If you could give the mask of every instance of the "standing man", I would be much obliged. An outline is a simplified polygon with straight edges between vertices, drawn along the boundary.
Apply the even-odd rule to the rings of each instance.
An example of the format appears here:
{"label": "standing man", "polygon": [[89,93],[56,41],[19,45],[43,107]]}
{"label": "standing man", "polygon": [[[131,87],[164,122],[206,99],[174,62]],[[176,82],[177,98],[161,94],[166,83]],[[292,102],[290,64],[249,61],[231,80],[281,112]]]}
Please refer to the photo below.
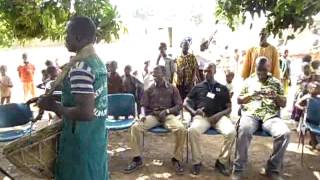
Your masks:
{"label": "standing man", "polygon": [[142,158],[142,138],[143,132],[147,131],[147,130],[157,126],[162,125],[167,129],[171,130],[174,133],[176,141],[174,155],[171,160],[174,166],[176,174],[182,174],[184,170],[182,164],[184,145],[187,133],[185,128],[181,121],[177,116],[182,108],[182,101],[180,97],[179,92],[176,87],[172,85],[165,80],[165,66],[156,66],[153,71],[154,80],[154,84],[144,92],[142,100],[141,116],[140,121],[136,122],[131,128],[131,144],[133,151],[134,157],[132,161],[129,165],[125,170],[125,173],[130,173],[136,170],[143,165]]}
{"label": "standing man", "polygon": [[196,56],[198,65],[199,80],[200,81],[202,82],[205,78],[204,75],[204,69],[206,65],[207,63],[208,65],[209,61],[207,58],[208,54],[207,56],[206,51],[208,49],[211,39],[210,40],[202,39],[200,46],[200,53]]}
{"label": "standing man", "polygon": [[22,53],[22,57],[24,65],[19,66],[18,69],[19,76],[23,84],[24,98],[24,100],[26,100],[30,97],[28,96],[31,95],[33,99],[34,96],[35,98],[35,88],[33,80],[35,69],[34,65],[30,64],[27,58],[27,54],[25,52],[23,55]]}
{"label": "standing man", "polygon": [[284,92],[286,96],[288,94],[289,86],[291,85],[290,74],[290,65],[291,63],[289,59],[288,60],[288,55],[289,51],[286,49],[284,52],[284,54],[281,59],[280,61],[281,75],[281,82],[284,88]]}
{"label": "standing man", "polygon": [[173,79],[173,76],[176,71],[176,66],[174,60],[168,57],[167,52],[166,54],[167,47],[166,43],[162,42],[163,43],[160,43],[159,49],[160,53],[158,57],[156,65],[158,65],[160,64],[160,60],[163,59],[165,68],[166,70],[166,75],[165,73],[166,80],[170,83],[172,83]]}
{"label": "standing man", "polygon": [[108,93],[111,94],[121,93],[123,92],[123,88],[122,79],[119,74],[118,74],[116,70],[117,70],[117,62],[115,61],[111,61],[109,65],[108,80]]}
{"label": "standing man", "polygon": [[149,61],[145,61],[144,64],[145,65],[144,68],[144,72],[142,73],[143,81],[144,91],[146,90],[152,85],[153,81],[153,77],[151,72],[150,71],[150,61],[148,60]]}
{"label": "standing man", "polygon": [[130,65],[126,65],[124,69],[124,74],[122,77],[123,89],[123,93],[127,93],[132,94],[134,95],[138,110],[138,114],[140,114],[140,102],[143,91],[143,84],[135,77],[131,75],[132,68]]}
{"label": "standing man", "polygon": [[278,79],[274,78],[268,71],[270,65],[268,59],[264,58],[258,58],[256,64],[256,73],[246,80],[243,88],[238,98],[238,103],[243,105],[242,114],[239,124],[238,131],[238,135],[236,143],[236,157],[234,163],[234,171],[232,177],[233,180],[238,180],[242,179],[244,169],[248,159],[248,149],[254,132],[261,128],[269,133],[273,138],[273,151],[268,160],[266,167],[261,170],[261,174],[265,175],[274,180],[281,180],[280,172],[281,172],[283,165],[283,160],[286,149],[289,143],[290,130],[285,123],[279,116],[280,108],[286,106],[286,97],[284,96],[284,92]]}
{"label": "standing man", "polygon": [[260,33],[260,46],[258,47],[254,47],[250,48],[247,52],[246,57],[244,60],[242,70],[242,77],[243,79],[247,79],[250,75],[254,73],[256,69],[255,64],[257,57],[262,56],[263,56],[267,57],[270,62],[270,66],[269,71],[274,77],[280,80],[280,69],[279,54],[276,48],[267,42],[268,33],[267,32],[265,28],[263,28]]}
{"label": "standing man", "polygon": [[73,59],[78,61],[72,68],[63,82],[62,95],[62,103],[55,102],[53,96],[43,96],[39,98],[38,103],[40,108],[45,110],[52,111],[61,116],[63,120],[62,132],[60,137],[58,154],[56,162],[55,175],[55,180],[104,180],[108,179],[106,143],[107,143],[105,123],[107,116],[107,75],[105,66],[95,52],[93,45],[96,39],[96,27],[92,20],[86,17],[79,16],[71,19],[67,29],[66,46],[69,51],[77,54]]}
{"label": "standing man", "polygon": [[182,49],[182,53],[180,57],[178,57],[177,62],[177,73],[175,81],[176,86],[178,89],[180,93],[182,99],[184,100],[188,94],[194,86],[197,83],[199,79],[199,75],[197,59],[196,58],[193,54],[189,53],[189,49],[191,44],[191,38],[187,38],[182,41],[182,42],[180,46]]}
{"label": "standing man", "polygon": [[216,72],[216,64],[211,63],[206,66],[204,71],[206,80],[196,85],[191,91],[185,100],[184,107],[191,113],[193,117],[193,121],[189,130],[189,134],[191,147],[192,157],[192,174],[197,175],[200,173],[201,163],[202,157],[200,142],[200,135],[204,133],[211,127],[216,128],[224,137],[224,142],[222,147],[220,153],[219,157],[215,164],[215,168],[219,170],[219,172],[226,176],[230,174],[229,166],[230,164],[230,157],[235,136],[236,132],[233,124],[228,116],[231,111],[231,102],[229,92],[227,88],[216,81],[215,82],[214,76]]}

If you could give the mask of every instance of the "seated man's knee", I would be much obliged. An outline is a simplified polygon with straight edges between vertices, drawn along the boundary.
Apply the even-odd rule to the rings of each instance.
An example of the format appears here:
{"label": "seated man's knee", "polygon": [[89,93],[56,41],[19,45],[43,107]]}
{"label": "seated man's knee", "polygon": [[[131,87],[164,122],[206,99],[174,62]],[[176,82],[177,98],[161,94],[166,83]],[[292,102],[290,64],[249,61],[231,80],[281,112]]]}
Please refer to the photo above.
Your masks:
{"label": "seated man's knee", "polygon": [[199,135],[200,133],[198,129],[194,127],[190,127],[188,130],[188,132],[190,136]]}
{"label": "seated man's knee", "polygon": [[236,131],[234,127],[233,129],[231,129],[227,132],[226,132],[225,136],[229,138],[234,138],[236,135]]}
{"label": "seated man's knee", "polygon": [[251,126],[253,125],[247,122],[249,120],[246,118],[241,117],[240,122],[239,128],[239,132],[246,134],[252,134],[252,129],[255,128]]}

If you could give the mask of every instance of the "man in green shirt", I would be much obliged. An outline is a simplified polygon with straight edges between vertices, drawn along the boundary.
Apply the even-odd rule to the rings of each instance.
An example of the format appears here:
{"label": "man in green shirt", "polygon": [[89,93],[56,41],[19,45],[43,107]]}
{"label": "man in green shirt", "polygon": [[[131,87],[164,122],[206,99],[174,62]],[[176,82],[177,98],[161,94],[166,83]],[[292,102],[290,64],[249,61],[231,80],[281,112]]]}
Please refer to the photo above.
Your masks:
{"label": "man in green shirt", "polygon": [[285,107],[286,103],[286,100],[283,89],[281,86],[280,81],[273,77],[268,71],[270,64],[269,60],[265,57],[259,57],[256,61],[256,74],[254,74],[247,79],[243,88],[238,98],[238,103],[243,105],[242,114],[239,125],[238,132],[238,136],[236,146],[236,156],[234,164],[234,171],[232,177],[233,180],[241,179],[248,157],[248,149],[254,132],[261,128],[271,134],[274,140],[274,146],[273,151],[267,163],[266,168],[262,169],[261,174],[266,175],[272,179],[282,179],[280,173],[282,166],[284,155],[289,142],[289,135],[290,131],[284,121],[279,117],[280,107]]}
{"label": "man in green shirt", "polygon": [[55,102],[53,96],[43,96],[38,100],[38,104],[41,109],[52,111],[61,116],[63,120],[62,130],[59,141],[59,145],[58,156],[56,161],[55,180],[104,180],[108,179],[107,159],[106,147],[107,139],[105,124],[107,114],[107,72],[105,66],[96,54],[94,50],[93,44],[96,38],[96,27],[92,20],[86,17],[79,16],[72,19],[68,25],[67,31],[66,44],[67,49],[71,52],[75,52],[76,56],[70,61],[76,62],[64,78],[62,88],[62,103]]}

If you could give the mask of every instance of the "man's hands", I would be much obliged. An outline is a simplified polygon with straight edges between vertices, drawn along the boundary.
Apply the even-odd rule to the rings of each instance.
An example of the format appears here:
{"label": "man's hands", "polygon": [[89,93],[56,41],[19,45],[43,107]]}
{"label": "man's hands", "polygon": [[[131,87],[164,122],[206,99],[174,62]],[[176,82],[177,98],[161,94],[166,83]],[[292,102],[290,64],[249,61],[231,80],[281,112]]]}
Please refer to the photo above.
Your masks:
{"label": "man's hands", "polygon": [[40,96],[37,100],[37,102],[36,102],[39,108],[45,110],[54,112],[58,114],[58,112],[60,104],[57,102],[56,101],[54,97],[53,96],[49,96],[43,95],[45,96]]}
{"label": "man's hands", "polygon": [[204,107],[197,109],[194,114],[194,116],[197,115],[203,116],[204,118],[205,114],[203,110],[204,110]]}

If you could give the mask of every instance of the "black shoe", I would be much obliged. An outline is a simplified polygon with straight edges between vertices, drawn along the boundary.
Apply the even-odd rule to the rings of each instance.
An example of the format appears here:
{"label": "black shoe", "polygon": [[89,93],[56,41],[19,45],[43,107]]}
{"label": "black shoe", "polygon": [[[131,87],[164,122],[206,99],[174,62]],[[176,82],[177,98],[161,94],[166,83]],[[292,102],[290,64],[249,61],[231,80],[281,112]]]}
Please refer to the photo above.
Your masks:
{"label": "black shoe", "polygon": [[131,163],[127,166],[128,167],[124,169],[124,173],[127,174],[129,174],[135,171],[141,167],[143,166],[143,162],[140,158],[140,160],[135,160],[135,159],[131,161]]}
{"label": "black shoe", "polygon": [[171,161],[174,167],[175,167],[175,171],[177,175],[183,175],[184,171],[183,167],[180,161],[174,158],[172,158]]}
{"label": "black shoe", "polygon": [[222,174],[225,176],[229,176],[230,174],[230,170],[223,164],[218,160],[217,160],[215,164],[215,169],[216,169]]}
{"label": "black shoe", "polygon": [[200,173],[201,168],[202,164],[200,163],[192,165],[191,173],[194,175],[199,175]]}

